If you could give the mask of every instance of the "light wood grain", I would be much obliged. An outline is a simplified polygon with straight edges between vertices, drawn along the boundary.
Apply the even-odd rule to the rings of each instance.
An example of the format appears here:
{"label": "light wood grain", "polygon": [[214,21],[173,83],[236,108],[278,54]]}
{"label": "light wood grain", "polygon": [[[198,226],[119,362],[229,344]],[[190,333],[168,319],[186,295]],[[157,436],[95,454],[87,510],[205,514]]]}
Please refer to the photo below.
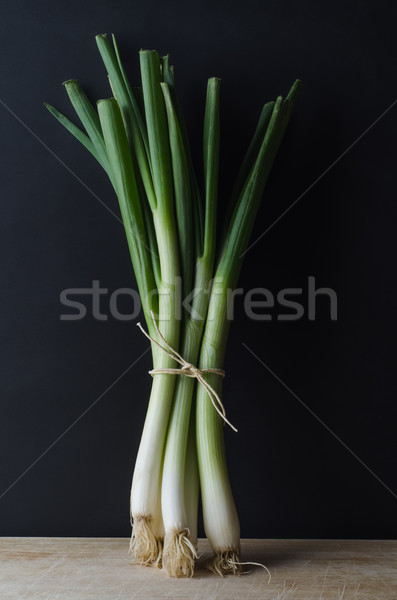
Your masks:
{"label": "light wood grain", "polygon": [[37,600],[157,600],[161,599],[190,600],[332,600],[397,600],[397,542],[389,541],[253,540],[243,540],[242,545],[244,560],[263,562],[270,570],[272,577],[270,584],[266,573],[261,567],[253,567],[252,572],[241,577],[220,578],[205,571],[203,563],[209,551],[207,543],[201,539],[199,549],[202,555],[193,580],[171,580],[160,571],[129,564],[127,539],[68,538],[0,538],[0,600],[18,599]]}

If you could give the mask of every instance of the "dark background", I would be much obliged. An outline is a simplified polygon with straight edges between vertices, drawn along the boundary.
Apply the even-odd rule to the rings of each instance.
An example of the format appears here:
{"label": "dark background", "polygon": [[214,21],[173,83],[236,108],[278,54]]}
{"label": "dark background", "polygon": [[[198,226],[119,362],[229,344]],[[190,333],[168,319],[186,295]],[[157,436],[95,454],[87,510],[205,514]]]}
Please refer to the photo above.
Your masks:
{"label": "dark background", "polygon": [[[287,208],[396,100],[395,19],[391,1],[321,2],[279,1],[209,2],[51,1],[1,3],[0,99],[32,130],[33,136],[4,106],[0,105],[1,253],[2,258],[0,480],[0,535],[129,536],[129,488],[150,386],[148,352],[11,488],[7,489],[148,347],[134,322],[99,321],[89,316],[77,322],[60,321],[60,291],[70,287],[89,287],[93,279],[109,290],[135,286],[123,228],[33,135],[37,136],[117,214],[117,202],[99,166],[43,108],[43,101],[50,102],[71,117],[73,113],[60,82],[77,77],[93,99],[110,96],[104,71],[94,40],[94,34],[115,31],[130,78],[138,83],[138,50],[143,47],[171,53],[198,168],[201,164],[201,130],[207,76],[222,77],[221,203],[225,199],[263,103],[286,91],[298,75],[304,82],[304,91],[273,170],[252,239],[258,236]],[[396,105],[248,252],[240,283],[243,288],[266,287],[275,294],[284,287],[307,287],[308,276],[314,276],[318,286],[332,287],[338,295],[338,320],[332,323],[326,298],[318,300],[316,320],[255,322],[245,318],[242,301],[238,300],[226,360],[225,400],[229,417],[240,433],[225,431],[231,474],[244,537],[275,537],[388,538],[397,536],[395,327],[396,171],[395,133]],[[357,455],[357,459],[274,377],[242,346],[242,341]],[[101,309],[109,315],[107,295]]]}

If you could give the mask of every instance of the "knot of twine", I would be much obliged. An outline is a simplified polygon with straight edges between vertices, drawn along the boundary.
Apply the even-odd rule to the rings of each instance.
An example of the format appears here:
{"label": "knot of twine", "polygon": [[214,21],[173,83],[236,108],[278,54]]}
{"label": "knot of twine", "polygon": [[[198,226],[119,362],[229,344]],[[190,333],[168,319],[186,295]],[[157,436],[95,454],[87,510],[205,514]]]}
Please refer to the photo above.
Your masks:
{"label": "knot of twine", "polygon": [[142,326],[140,322],[137,325],[141,331],[149,340],[155,344],[164,352],[174,360],[181,365],[181,368],[161,368],[149,370],[149,374],[152,376],[160,374],[183,375],[192,378],[196,378],[206,391],[210,399],[213,406],[222,419],[226,423],[237,433],[237,430],[229,421],[226,416],[226,412],[222,402],[218,394],[215,390],[204,378],[204,374],[215,374],[225,378],[225,370],[214,368],[200,369],[188,362],[174,349],[170,346],[161,333],[158,326],[152,311],[150,313],[157,333],[164,345],[161,344],[149,335]]}

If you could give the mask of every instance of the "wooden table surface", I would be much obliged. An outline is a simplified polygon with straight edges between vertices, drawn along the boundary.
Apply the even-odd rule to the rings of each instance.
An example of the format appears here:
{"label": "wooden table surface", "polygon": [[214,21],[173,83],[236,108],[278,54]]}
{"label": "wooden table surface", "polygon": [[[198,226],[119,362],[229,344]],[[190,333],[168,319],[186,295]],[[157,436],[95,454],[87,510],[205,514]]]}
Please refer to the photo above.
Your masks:
{"label": "wooden table surface", "polygon": [[223,579],[205,571],[203,563],[209,552],[207,541],[200,540],[199,549],[201,556],[193,579],[169,579],[161,571],[129,564],[128,539],[120,538],[0,538],[0,599],[55,600],[156,600],[160,599],[249,600],[351,600],[397,600],[397,541],[279,540],[242,540],[243,559],[264,563],[271,572],[271,583],[265,570],[254,566],[251,572],[241,577],[228,576]]}

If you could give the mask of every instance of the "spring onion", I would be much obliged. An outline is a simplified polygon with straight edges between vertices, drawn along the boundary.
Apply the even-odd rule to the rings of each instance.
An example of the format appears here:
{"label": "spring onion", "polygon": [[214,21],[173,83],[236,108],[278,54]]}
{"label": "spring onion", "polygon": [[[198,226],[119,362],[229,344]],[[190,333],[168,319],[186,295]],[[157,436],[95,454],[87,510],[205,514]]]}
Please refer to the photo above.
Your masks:
{"label": "spring onion", "polygon": [[[300,82],[296,81],[287,97],[265,104],[252,140],[242,163],[222,226],[223,230],[217,243],[218,168],[220,145],[220,81],[216,77],[208,80],[203,132],[204,173],[202,190],[192,161],[187,132],[175,86],[174,70],[167,57],[162,58],[154,51],[140,51],[141,85],[134,89],[129,83],[114,36],[111,44],[105,35],[98,35],[96,40],[110,83],[113,98],[100,100],[94,107],[75,79],[64,84],[72,105],[82,125],[82,130],[49,104],[45,105],[61,123],[96,159],[107,174],[117,196],[151,345],[154,370],[150,397],[131,488],[131,514],[133,526],[130,548],[135,562],[160,567],[171,577],[193,576],[197,550],[197,525],[199,486],[201,491],[205,531],[214,553],[208,564],[209,569],[221,575],[241,572],[239,520],[233,498],[226,464],[222,420],[214,406],[212,392],[220,400],[222,389],[222,371],[230,322],[227,313],[228,290],[235,288],[247,246],[269,173],[300,90]],[[184,367],[175,373],[175,352]],[[179,306],[179,296],[192,300]]]}

